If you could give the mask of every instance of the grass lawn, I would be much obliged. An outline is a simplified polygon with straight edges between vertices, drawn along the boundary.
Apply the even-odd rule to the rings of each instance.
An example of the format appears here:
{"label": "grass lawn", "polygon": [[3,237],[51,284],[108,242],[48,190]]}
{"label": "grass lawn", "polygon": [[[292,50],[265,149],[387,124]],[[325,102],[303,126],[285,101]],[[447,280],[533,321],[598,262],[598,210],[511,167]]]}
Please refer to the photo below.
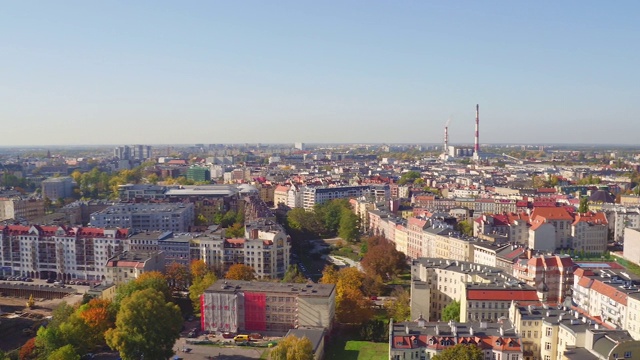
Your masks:
{"label": "grass lawn", "polygon": [[388,343],[378,343],[363,341],[350,340],[350,341],[343,342],[330,346],[326,354],[325,358],[330,359],[353,360],[381,360],[388,359]]}
{"label": "grass lawn", "polygon": [[636,275],[640,276],[640,266],[637,265],[625,259],[621,258],[617,258],[616,261],[623,266],[629,271]]}

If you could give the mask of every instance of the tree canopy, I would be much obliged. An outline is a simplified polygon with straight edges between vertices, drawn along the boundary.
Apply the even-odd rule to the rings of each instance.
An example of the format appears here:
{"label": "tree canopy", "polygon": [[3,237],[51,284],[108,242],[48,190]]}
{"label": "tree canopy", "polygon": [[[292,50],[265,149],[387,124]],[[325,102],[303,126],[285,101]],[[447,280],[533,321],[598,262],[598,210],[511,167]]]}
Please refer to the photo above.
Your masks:
{"label": "tree canopy", "polygon": [[280,341],[275,348],[272,349],[269,355],[269,360],[314,360],[313,347],[311,341],[305,337],[300,338],[290,335]]}
{"label": "tree canopy", "polygon": [[225,276],[226,279],[235,280],[240,280],[249,281],[257,279],[255,275],[255,270],[251,267],[247,265],[241,264],[235,264],[231,265]]}
{"label": "tree canopy", "polygon": [[287,283],[303,283],[307,282],[307,278],[300,271],[297,265],[293,264],[292,266],[291,264],[285,273],[282,282]]}
{"label": "tree canopy", "polygon": [[458,344],[454,346],[446,349],[441,352],[433,357],[432,360],[484,360],[484,355],[480,348],[474,345],[462,344]]}
{"label": "tree canopy", "polygon": [[402,253],[396,250],[394,244],[385,238],[380,236],[374,236],[366,239],[367,247],[367,251],[360,263],[367,274],[374,277],[379,276],[384,279],[389,280],[397,276],[400,272],[406,268],[406,256]]}
{"label": "tree canopy", "polygon": [[446,322],[452,320],[456,321],[460,321],[460,302],[456,300],[454,300],[454,301],[447,305],[442,311],[442,320]]}
{"label": "tree canopy", "polygon": [[366,297],[362,290],[364,276],[358,269],[351,267],[344,268],[337,272],[330,264],[324,270],[320,282],[336,284],[336,317],[339,322],[353,324],[361,324],[368,320],[372,317],[373,313],[371,301]]}
{"label": "tree canopy", "polygon": [[119,311],[117,315],[116,326],[106,332],[105,336],[108,346],[120,352],[120,356],[125,360],[139,359],[143,357],[147,359],[165,359],[173,355],[173,345],[179,337],[182,321],[182,317],[179,307],[171,302],[167,302],[163,293],[152,288],[137,291],[123,300]]}
{"label": "tree canopy", "polygon": [[191,274],[192,283],[189,289],[189,296],[192,302],[195,312],[200,312],[200,298],[201,296],[207,288],[217,281],[217,277],[209,267],[201,260],[195,260],[191,262]]}

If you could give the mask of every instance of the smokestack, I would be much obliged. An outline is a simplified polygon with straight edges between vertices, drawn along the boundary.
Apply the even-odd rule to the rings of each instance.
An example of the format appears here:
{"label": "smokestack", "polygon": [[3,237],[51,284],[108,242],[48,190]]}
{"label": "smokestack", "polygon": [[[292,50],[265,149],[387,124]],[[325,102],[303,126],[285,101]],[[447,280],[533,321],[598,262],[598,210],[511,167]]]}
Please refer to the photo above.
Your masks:
{"label": "smokestack", "polygon": [[444,153],[445,155],[448,154],[448,126],[445,126],[444,133]]}
{"label": "smokestack", "polygon": [[480,149],[479,148],[479,106],[477,103],[476,107],[476,111],[475,128],[475,140],[474,151],[477,155],[478,154]]}

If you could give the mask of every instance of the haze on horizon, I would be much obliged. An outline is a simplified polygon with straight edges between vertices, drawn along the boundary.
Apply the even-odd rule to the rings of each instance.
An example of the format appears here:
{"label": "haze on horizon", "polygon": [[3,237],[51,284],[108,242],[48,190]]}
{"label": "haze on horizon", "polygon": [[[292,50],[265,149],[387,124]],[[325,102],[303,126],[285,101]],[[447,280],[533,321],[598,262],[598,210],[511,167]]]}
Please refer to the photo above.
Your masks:
{"label": "haze on horizon", "polygon": [[608,2],[582,1],[522,3],[501,1],[411,2],[354,1],[298,2],[223,1],[155,2],[4,2],[0,14],[0,86],[1,146],[102,144],[253,143],[441,143],[444,123],[451,117],[450,143],[473,143],[475,103],[480,104],[480,143],[535,143],[634,144],[640,131],[636,96],[640,93],[639,50],[637,46],[639,3],[630,1]]}

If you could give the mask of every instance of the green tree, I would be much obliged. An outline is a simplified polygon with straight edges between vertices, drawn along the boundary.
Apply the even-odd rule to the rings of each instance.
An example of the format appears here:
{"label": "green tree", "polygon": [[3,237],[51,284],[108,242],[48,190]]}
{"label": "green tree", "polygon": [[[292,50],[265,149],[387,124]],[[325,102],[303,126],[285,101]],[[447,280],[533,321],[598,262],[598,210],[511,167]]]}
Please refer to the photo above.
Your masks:
{"label": "green tree", "polygon": [[80,355],[76,351],[72,345],[66,345],[51,353],[48,358],[50,360],[80,360]]}
{"label": "green tree", "polygon": [[344,208],[343,207],[340,219],[339,226],[338,235],[343,239],[347,241],[352,242],[357,240],[359,236],[359,219],[357,215],[353,213],[350,209]]}
{"label": "green tree", "polygon": [[589,210],[589,206],[588,201],[589,201],[588,197],[585,196],[580,198],[580,204],[579,202],[578,212],[581,213],[587,213]]}
{"label": "green tree", "polygon": [[166,279],[162,273],[156,271],[144,273],[134,280],[122,285],[117,288],[116,294],[113,305],[117,311],[119,309],[120,305],[124,299],[130,296],[137,291],[151,288],[163,294],[167,302],[172,301],[172,294]]}
{"label": "green tree", "polygon": [[468,220],[463,220],[465,221],[461,221],[456,224],[456,229],[465,235],[472,236],[473,234],[473,227],[470,221]]}
{"label": "green tree", "polygon": [[113,349],[119,351],[120,355],[124,360],[145,359],[166,359],[173,355],[173,347],[180,334],[182,323],[182,316],[178,306],[166,300],[164,294],[151,288],[134,292],[131,296],[123,300],[117,316],[116,326],[106,332],[105,337],[108,345]]}
{"label": "green tree", "polygon": [[189,298],[191,299],[195,314],[200,312],[200,298],[204,291],[216,282],[217,278],[213,272],[210,272],[206,274],[201,278],[194,279],[192,284],[189,288]]}
{"label": "green tree", "polygon": [[456,300],[454,300],[454,301],[447,305],[442,311],[442,320],[446,322],[453,320],[457,322],[460,321],[460,302]]}
{"label": "green tree", "polygon": [[367,321],[360,326],[360,333],[361,339],[367,341],[380,342],[384,342],[388,337],[388,325],[383,321],[379,319],[372,319]]}
{"label": "green tree", "polygon": [[301,273],[297,265],[293,264],[295,265],[290,265],[284,275],[282,282],[285,283],[306,283],[307,281],[306,277]]}
{"label": "green tree", "polygon": [[280,341],[276,347],[272,349],[269,355],[269,360],[314,360],[313,347],[311,341],[305,337],[300,338],[290,335]]}
{"label": "green tree", "polygon": [[459,344],[446,349],[441,352],[433,357],[432,360],[484,360],[484,354],[478,346],[471,344]]}
{"label": "green tree", "polygon": [[408,183],[412,183],[417,179],[421,177],[420,173],[416,171],[409,171],[403,174],[402,174],[398,182],[399,185],[404,185]]}
{"label": "green tree", "polygon": [[403,288],[395,289],[390,296],[396,299],[394,300],[389,299],[384,302],[384,306],[387,311],[388,316],[396,321],[400,322],[410,320],[411,309],[410,308],[410,295],[408,291]]}

